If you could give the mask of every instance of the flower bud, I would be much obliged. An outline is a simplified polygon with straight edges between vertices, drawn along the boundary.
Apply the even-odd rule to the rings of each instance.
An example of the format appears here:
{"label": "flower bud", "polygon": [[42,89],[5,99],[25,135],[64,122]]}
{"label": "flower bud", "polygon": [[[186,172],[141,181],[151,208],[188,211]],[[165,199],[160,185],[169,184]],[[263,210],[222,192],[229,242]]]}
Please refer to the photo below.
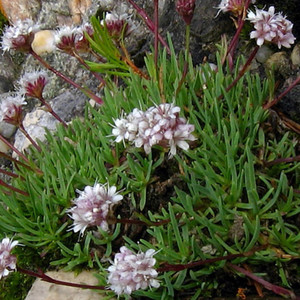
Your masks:
{"label": "flower bud", "polygon": [[194,13],[195,5],[195,0],[178,0],[176,4],[176,9],[178,13],[183,19],[185,21],[186,25],[190,25]]}

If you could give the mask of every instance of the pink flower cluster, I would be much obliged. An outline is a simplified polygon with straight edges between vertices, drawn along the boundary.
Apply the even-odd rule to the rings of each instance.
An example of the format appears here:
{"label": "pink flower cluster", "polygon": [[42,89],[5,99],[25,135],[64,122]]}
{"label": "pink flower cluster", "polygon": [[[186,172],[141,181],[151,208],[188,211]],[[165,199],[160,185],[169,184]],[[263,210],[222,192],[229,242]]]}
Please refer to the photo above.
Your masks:
{"label": "pink flower cluster", "polygon": [[145,290],[146,288],[151,287],[158,288],[160,285],[156,277],[158,276],[158,272],[153,268],[156,262],[153,256],[155,254],[155,250],[151,249],[147,250],[145,253],[141,253],[135,254],[130,250],[124,246],[120,248],[120,252],[115,255],[114,263],[108,269],[109,274],[108,279],[108,284],[110,284],[110,289],[114,291],[117,295],[126,294],[130,295],[134,291],[141,289]]}
{"label": "pink flower cluster", "polygon": [[159,145],[170,148],[170,157],[176,154],[176,147],[186,150],[189,149],[189,144],[185,141],[193,141],[197,139],[191,134],[194,130],[194,125],[187,124],[187,121],[183,118],[179,117],[180,108],[171,104],[166,103],[155,107],[151,107],[145,112],[136,108],[125,118],[116,119],[112,131],[112,135],[116,137],[116,142],[119,142],[127,140],[139,148],[143,146],[146,153],[149,154],[153,145]]}
{"label": "pink flower cluster", "polygon": [[289,49],[296,39],[292,33],[293,24],[284,16],[280,13],[275,13],[275,9],[272,5],[268,11],[262,10],[256,8],[256,12],[249,11],[247,18],[250,22],[254,24],[255,30],[250,33],[250,38],[254,38],[257,39],[257,45],[260,46],[266,41],[273,43],[278,45],[279,50],[283,46]]}
{"label": "pink flower cluster", "polygon": [[93,186],[86,186],[83,192],[78,190],[76,191],[81,195],[72,202],[76,205],[67,211],[67,212],[71,213],[70,217],[75,221],[72,228],[74,232],[80,232],[80,234],[83,234],[86,228],[92,226],[100,226],[102,230],[107,231],[108,229],[107,217],[112,206],[124,198],[122,197],[124,196],[117,194],[115,185],[110,187],[102,184],[97,183]]}
{"label": "pink flower cluster", "polygon": [[12,241],[8,238],[5,238],[1,241],[0,246],[0,279],[8,275],[10,271],[16,269],[16,257],[12,255],[11,256],[11,251],[18,243],[18,241]]}

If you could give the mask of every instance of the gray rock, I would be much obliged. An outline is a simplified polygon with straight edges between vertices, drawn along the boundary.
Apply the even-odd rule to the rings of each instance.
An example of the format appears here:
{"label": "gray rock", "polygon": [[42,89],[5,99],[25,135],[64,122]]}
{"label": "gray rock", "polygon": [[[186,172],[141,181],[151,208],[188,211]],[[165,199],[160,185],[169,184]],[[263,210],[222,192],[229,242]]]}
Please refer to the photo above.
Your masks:
{"label": "gray rock", "polygon": [[[74,117],[82,115],[84,109],[85,103],[88,99],[86,96],[82,95],[78,92],[74,92],[74,90],[70,91],[67,91],[56,97],[51,101],[49,102],[55,112],[66,122],[71,121]],[[39,140],[44,142],[45,138],[45,128],[52,132],[56,130],[58,122],[50,113],[40,107],[35,109],[31,112],[27,113],[23,121],[24,128],[35,141]],[[24,151],[31,143],[23,134],[19,129],[16,133],[14,146],[20,151]]]}
{"label": "gray rock", "polygon": [[300,43],[299,43],[295,45],[292,51],[291,56],[291,60],[294,67],[298,67],[299,69],[300,65]]}

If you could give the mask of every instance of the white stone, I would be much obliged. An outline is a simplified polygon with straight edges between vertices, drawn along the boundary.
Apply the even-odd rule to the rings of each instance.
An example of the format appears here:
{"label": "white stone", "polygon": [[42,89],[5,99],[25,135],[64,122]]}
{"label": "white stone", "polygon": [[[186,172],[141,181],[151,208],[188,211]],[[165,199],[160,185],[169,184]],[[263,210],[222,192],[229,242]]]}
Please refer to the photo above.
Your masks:
{"label": "white stone", "polygon": [[[51,131],[56,131],[56,126],[58,122],[51,114],[42,109],[37,109],[32,112],[27,113],[23,121],[24,128],[35,141],[39,140],[44,141],[45,139],[45,128]],[[14,146],[20,151],[22,152],[32,143],[28,140],[19,129],[16,133]]]}
{"label": "white stone", "polygon": [[255,58],[256,58],[257,61],[261,63],[265,63],[269,57],[273,54],[273,51],[268,47],[264,45],[262,45],[259,49],[257,53]]}
{"label": "white stone", "polygon": [[[34,283],[25,300],[100,300],[104,298],[105,294],[102,295],[98,292],[94,290],[84,289],[59,285],[42,281],[41,279],[37,279]],[[56,271],[48,271],[46,275],[57,280],[65,281],[75,283],[93,285],[98,285],[98,280],[94,276],[92,272],[84,271],[77,275],[72,272]]]}
{"label": "white stone", "polygon": [[293,65],[297,67],[299,67],[300,65],[300,43],[298,43],[294,48],[291,54],[291,60]]}

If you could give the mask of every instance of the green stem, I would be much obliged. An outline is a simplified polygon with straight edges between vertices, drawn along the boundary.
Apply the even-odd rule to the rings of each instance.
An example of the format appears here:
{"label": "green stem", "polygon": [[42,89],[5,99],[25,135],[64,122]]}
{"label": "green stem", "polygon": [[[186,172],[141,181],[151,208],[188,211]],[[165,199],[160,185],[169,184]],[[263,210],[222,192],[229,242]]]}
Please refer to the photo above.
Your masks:
{"label": "green stem", "polygon": [[185,59],[187,63],[189,55],[190,47],[190,25],[186,25],[185,40]]}

